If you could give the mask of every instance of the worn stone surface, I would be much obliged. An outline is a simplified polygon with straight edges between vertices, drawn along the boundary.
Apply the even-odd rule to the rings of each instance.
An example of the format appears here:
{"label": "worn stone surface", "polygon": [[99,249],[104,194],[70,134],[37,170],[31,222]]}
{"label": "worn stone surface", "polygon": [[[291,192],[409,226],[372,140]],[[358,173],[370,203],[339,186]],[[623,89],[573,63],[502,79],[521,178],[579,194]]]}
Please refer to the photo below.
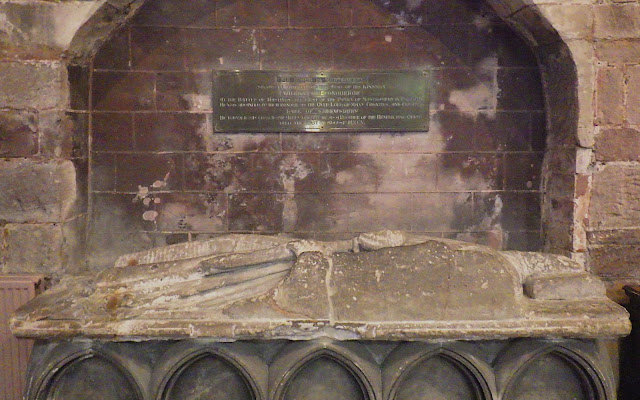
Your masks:
{"label": "worn stone surface", "polygon": [[84,236],[84,222],[80,217],[65,223],[29,224],[6,224],[0,228],[0,272],[7,274],[40,274],[51,278],[58,279],[66,274],[78,274],[85,270],[82,241]]}
{"label": "worn stone surface", "polygon": [[3,273],[42,273],[47,274],[60,272],[63,268],[62,251],[63,241],[62,224],[8,224],[3,227],[2,235],[3,249],[3,255],[0,260]]}
{"label": "worn stone surface", "polygon": [[68,100],[66,81],[66,69],[61,62],[37,62],[27,63],[4,61],[0,61],[0,74],[3,78],[0,88],[0,108],[24,109],[45,109],[58,107],[62,108],[66,107]]}
{"label": "worn stone surface", "polygon": [[601,245],[593,244],[589,249],[589,265],[592,271],[608,279],[631,278],[640,279],[640,273],[637,268],[640,258],[640,253],[638,245]]}
{"label": "worn stone surface", "polygon": [[640,39],[627,39],[625,40],[619,40],[597,41],[595,47],[595,53],[598,59],[605,62],[614,63],[633,63],[640,60]]}
{"label": "worn stone surface", "polygon": [[603,165],[593,176],[593,191],[590,209],[590,219],[591,227],[595,229],[636,227],[640,218],[640,169],[632,165],[614,165]]}
{"label": "worn stone surface", "polygon": [[594,276],[583,272],[578,274],[559,274],[551,276],[539,276],[533,275],[526,279],[524,286],[525,294],[532,298],[542,300],[566,300],[592,298],[601,298],[606,295],[606,291],[604,283]]}
{"label": "worn stone surface", "polygon": [[640,109],[640,66],[636,65],[634,66],[630,66],[627,71],[627,85],[626,116],[628,123],[636,125],[640,125],[640,112],[637,111]]}
{"label": "worn stone surface", "polygon": [[45,162],[30,160],[15,159],[0,161],[0,218],[10,222],[27,222],[32,221],[43,222],[61,222],[73,215],[75,202],[77,198],[76,175],[75,167],[71,161],[53,161]]}
{"label": "worn stone surface", "polygon": [[596,122],[603,124],[621,124],[624,118],[624,76],[622,68],[618,67],[607,67],[599,69],[597,74],[596,97]]}
{"label": "worn stone surface", "polygon": [[640,131],[629,128],[619,128],[617,129],[604,129],[596,136],[595,149],[595,156],[598,161],[640,161]]}
{"label": "worn stone surface", "polygon": [[0,157],[25,157],[33,155],[38,152],[38,136],[37,117],[33,112],[19,111],[4,111],[0,113]]}
{"label": "worn stone surface", "polygon": [[640,36],[640,4],[634,2],[619,4],[607,4],[597,5],[593,7],[594,13],[594,36],[598,38],[630,38]]}
{"label": "worn stone surface", "polygon": [[[229,235],[198,243],[186,243],[123,256],[114,267],[93,277],[66,279],[19,310],[13,320],[14,334],[31,337],[70,336],[97,337],[116,334],[121,338],[134,337],[152,338],[188,336],[222,338],[309,338],[321,336],[377,339],[431,337],[483,338],[549,335],[588,337],[626,334],[628,327],[627,313],[606,298],[596,279],[583,272],[580,279],[565,278],[581,268],[567,258],[531,253],[501,253],[488,247],[391,231],[361,234],[349,240],[325,242],[252,235]],[[547,302],[523,296],[523,285],[528,279],[532,295],[544,298],[580,299],[578,303]],[[587,304],[592,322],[587,329],[581,325]]]}

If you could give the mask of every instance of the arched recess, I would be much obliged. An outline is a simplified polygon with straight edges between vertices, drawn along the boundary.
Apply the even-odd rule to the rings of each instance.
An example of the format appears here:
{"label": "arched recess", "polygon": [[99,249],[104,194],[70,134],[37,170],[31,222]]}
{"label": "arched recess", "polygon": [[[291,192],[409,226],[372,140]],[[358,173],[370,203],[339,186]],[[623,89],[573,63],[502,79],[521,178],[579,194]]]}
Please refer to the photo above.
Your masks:
{"label": "arched recess", "polygon": [[266,388],[267,366],[257,355],[257,350],[250,344],[242,343],[224,344],[216,343],[205,345],[186,341],[174,344],[163,355],[154,366],[151,379],[150,390],[154,399],[161,400],[200,398],[210,396],[221,396],[225,398],[262,400],[266,399]]}
{"label": "arched recess", "polygon": [[271,399],[286,400],[298,398],[319,399],[343,398],[357,400],[376,400],[381,399],[381,389],[380,372],[370,353],[360,343],[335,342],[323,339],[305,343],[294,343],[287,346],[278,354],[270,366],[269,373],[269,395]]}
{"label": "arched recess", "polygon": [[594,342],[572,340],[558,341],[532,340],[520,340],[514,342],[500,353],[493,363],[495,370],[497,390],[500,398],[506,400],[531,399],[545,398],[549,396],[560,399],[575,399],[604,400],[615,399],[615,381],[610,364]]}
{"label": "arched recess", "polygon": [[396,399],[440,398],[471,399],[487,400],[496,398],[495,379],[492,369],[476,354],[477,348],[467,343],[461,342],[442,344],[420,343],[403,343],[392,351],[382,364],[382,371],[384,398],[389,400]]}
{"label": "arched recess", "polygon": [[[528,0],[485,0],[502,19],[526,40],[536,55],[542,76],[546,114],[547,143],[542,175],[542,225],[545,251],[568,254],[578,250],[580,237],[576,241],[576,235],[582,231],[583,221],[575,220],[575,185],[576,147],[579,143],[578,134],[580,107],[578,100],[578,83],[576,66],[570,50],[557,31],[545,17],[535,4]],[[68,51],[69,59],[72,65],[85,65],[109,36],[131,18],[147,0],[106,1],[105,3],[80,29],[74,38]]]}
{"label": "arched recess", "polygon": [[121,356],[101,348],[94,348],[85,344],[71,343],[64,343],[55,347],[55,351],[50,352],[44,363],[35,367],[32,373],[32,383],[28,386],[25,398],[31,400],[82,399],[93,396],[113,400],[143,400],[144,392],[136,376],[127,367],[126,363]]}

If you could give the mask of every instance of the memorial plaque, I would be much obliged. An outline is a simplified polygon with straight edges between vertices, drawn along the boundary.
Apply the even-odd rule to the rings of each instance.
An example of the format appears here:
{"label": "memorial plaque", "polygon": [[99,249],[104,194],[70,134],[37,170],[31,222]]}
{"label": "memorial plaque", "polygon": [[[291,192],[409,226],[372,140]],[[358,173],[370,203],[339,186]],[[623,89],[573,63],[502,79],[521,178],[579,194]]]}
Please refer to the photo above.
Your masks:
{"label": "memorial plaque", "polygon": [[218,132],[321,132],[344,131],[427,131],[429,116],[429,89],[430,75],[428,71],[326,72],[244,71],[221,71],[215,73],[213,82],[214,130]]}

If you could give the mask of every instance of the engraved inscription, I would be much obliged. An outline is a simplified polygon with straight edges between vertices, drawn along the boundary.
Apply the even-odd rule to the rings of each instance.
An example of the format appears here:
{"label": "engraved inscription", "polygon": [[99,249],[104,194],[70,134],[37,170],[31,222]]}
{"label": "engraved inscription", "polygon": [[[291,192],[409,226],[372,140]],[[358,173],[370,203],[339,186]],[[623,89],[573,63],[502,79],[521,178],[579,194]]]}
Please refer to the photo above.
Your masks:
{"label": "engraved inscription", "polygon": [[425,71],[345,72],[317,72],[235,71],[216,73],[214,77],[213,97],[214,111],[214,130],[222,132],[279,132],[374,131],[428,131],[429,103],[428,88],[429,74]]}

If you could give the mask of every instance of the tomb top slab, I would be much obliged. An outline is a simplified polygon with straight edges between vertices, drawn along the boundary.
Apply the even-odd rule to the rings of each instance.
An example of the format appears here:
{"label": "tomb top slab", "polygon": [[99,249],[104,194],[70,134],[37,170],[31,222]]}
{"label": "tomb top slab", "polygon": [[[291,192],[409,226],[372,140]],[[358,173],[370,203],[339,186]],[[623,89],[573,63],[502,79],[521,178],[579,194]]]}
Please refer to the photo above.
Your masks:
{"label": "tomb top slab", "polygon": [[327,242],[294,239],[276,236],[226,235],[207,241],[186,243],[123,256],[114,267],[94,277],[66,278],[55,287],[18,310],[11,321],[15,335],[32,338],[85,337],[118,340],[199,337],[223,341],[251,339],[291,339],[304,340],[326,337],[342,340],[492,339],[515,337],[565,337],[586,338],[622,336],[628,334],[630,327],[628,315],[623,308],[606,298],[604,284],[567,258],[550,254],[496,251],[488,247],[391,231],[360,234],[351,240]]}

